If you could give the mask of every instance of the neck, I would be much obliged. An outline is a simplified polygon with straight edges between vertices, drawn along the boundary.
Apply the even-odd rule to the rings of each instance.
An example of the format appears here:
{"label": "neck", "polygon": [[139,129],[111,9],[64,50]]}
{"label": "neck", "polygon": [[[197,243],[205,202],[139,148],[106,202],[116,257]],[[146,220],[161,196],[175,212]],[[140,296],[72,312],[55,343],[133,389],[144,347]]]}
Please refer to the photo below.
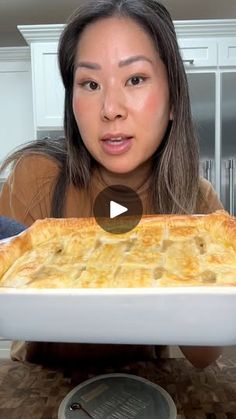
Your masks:
{"label": "neck", "polygon": [[102,181],[106,186],[117,185],[123,185],[129,187],[135,191],[139,191],[143,186],[147,184],[150,178],[151,169],[150,162],[143,163],[143,165],[128,173],[114,173],[109,171],[100,165],[98,170]]}

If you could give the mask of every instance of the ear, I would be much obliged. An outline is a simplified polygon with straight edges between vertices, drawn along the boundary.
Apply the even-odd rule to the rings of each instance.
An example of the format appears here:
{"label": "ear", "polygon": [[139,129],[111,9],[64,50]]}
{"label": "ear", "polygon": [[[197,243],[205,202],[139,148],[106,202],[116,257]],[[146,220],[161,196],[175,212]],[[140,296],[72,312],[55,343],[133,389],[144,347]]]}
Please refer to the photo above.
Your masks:
{"label": "ear", "polygon": [[173,108],[171,107],[170,111],[169,120],[172,121],[173,121]]}

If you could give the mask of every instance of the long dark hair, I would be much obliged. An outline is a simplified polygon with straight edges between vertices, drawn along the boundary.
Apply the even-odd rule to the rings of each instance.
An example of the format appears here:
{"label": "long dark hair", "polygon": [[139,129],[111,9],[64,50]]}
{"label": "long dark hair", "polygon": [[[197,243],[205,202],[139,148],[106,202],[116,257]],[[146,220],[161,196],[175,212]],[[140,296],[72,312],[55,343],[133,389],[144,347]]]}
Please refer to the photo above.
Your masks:
{"label": "long dark hair", "polygon": [[[58,180],[58,186],[55,188],[53,202],[57,201],[61,189],[65,192],[67,185],[71,182],[79,188],[85,188],[89,186],[92,168],[97,164],[84,145],[73,113],[72,104],[75,57],[79,40],[82,32],[87,25],[100,19],[115,16],[129,17],[134,20],[144,28],[153,40],[156,48],[166,68],[170,95],[170,104],[174,120],[170,122],[161,145],[152,158],[152,172],[150,182],[150,202],[154,213],[191,213],[195,210],[199,184],[199,156],[198,143],[193,126],[191,112],[187,81],[183,63],[179,51],[174,26],[169,13],[164,6],[155,0],[81,0],[78,8],[69,19],[59,41],[58,56],[60,70],[65,90],[64,123],[65,139],[58,142],[58,148],[53,153],[46,151],[42,142],[40,151],[50,155],[58,160],[61,166],[61,174]],[[57,209],[52,203],[52,216],[61,216],[63,212],[62,205],[59,214]],[[35,143],[24,148],[24,152],[33,152],[35,148]],[[9,162],[14,160],[11,156]]]}

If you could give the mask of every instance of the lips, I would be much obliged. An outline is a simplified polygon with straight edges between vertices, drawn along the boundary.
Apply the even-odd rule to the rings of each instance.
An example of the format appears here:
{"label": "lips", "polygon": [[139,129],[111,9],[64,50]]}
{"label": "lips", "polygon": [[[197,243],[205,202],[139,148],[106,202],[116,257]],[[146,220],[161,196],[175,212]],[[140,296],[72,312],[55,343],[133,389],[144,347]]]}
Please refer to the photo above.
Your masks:
{"label": "lips", "polygon": [[102,139],[102,141],[118,142],[123,142],[121,141],[127,140],[131,138],[132,138],[132,136],[125,134],[121,133],[113,134],[108,133],[110,134],[106,134]]}
{"label": "lips", "polygon": [[133,137],[129,135],[121,133],[115,133],[117,134],[111,133],[113,134],[107,134],[102,138],[101,143],[103,151],[107,154],[111,155],[115,155],[122,154],[129,150],[130,149],[132,145],[132,141]]}

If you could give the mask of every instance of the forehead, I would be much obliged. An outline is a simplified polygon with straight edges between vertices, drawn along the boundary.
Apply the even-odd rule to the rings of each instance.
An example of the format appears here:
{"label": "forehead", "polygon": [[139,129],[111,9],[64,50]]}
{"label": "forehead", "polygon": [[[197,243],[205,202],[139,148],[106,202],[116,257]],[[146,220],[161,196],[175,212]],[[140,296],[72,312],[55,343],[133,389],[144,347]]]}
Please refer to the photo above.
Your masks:
{"label": "forehead", "polygon": [[88,55],[91,53],[99,55],[105,55],[110,50],[115,54],[120,52],[125,54],[125,52],[130,53],[130,52],[137,53],[146,52],[154,54],[158,54],[152,37],[144,27],[134,19],[127,17],[121,17],[115,16],[100,19],[88,24],[83,31],[79,39],[77,46],[77,56]]}

